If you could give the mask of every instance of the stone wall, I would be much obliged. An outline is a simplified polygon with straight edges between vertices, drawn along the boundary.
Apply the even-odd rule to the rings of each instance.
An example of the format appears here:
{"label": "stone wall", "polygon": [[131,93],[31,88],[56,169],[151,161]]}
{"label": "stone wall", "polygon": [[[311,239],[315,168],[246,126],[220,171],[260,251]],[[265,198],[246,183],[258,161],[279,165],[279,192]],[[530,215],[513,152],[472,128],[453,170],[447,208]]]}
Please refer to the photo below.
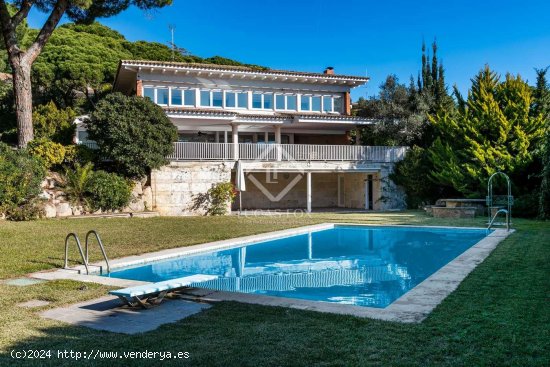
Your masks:
{"label": "stone wall", "polygon": [[[44,213],[46,218],[63,217],[76,216],[86,214],[101,214],[101,210],[94,213],[86,212],[83,207],[74,205],[68,201],[67,196],[63,190],[62,178],[58,173],[50,172],[46,178],[42,183],[42,192],[40,196],[44,201]],[[151,187],[145,182],[136,181],[133,186],[132,195],[129,205],[120,212],[141,212],[151,210],[153,200]]]}
{"label": "stone wall", "polygon": [[152,172],[151,177],[151,185],[153,189],[153,209],[163,215],[172,216],[176,216],[198,214],[203,214],[199,211],[192,210],[193,200],[197,194],[205,193],[210,188],[217,183],[228,182],[231,180],[231,170],[235,162],[171,162],[170,164]]}

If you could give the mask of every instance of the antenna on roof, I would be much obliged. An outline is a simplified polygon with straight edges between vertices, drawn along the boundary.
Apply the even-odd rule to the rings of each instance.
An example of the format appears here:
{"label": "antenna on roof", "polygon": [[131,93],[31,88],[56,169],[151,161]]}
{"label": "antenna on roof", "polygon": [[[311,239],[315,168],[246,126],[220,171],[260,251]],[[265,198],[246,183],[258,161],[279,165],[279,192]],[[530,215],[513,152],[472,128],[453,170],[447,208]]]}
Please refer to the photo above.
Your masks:
{"label": "antenna on roof", "polygon": [[171,43],[170,43],[172,51],[172,61],[176,60],[175,59],[175,47],[174,37],[174,33],[176,26],[173,24],[169,24],[168,27],[171,33]]}

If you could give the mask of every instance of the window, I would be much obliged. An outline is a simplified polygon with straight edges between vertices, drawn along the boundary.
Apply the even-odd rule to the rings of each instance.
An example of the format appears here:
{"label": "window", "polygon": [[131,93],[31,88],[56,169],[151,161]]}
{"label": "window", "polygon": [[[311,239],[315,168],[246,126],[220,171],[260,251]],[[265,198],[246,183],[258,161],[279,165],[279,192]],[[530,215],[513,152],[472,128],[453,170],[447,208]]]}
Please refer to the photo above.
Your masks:
{"label": "window", "polygon": [[220,91],[213,91],[212,94],[212,98],[213,104],[212,102],[213,107],[222,107],[223,105],[223,93]]}
{"label": "window", "polygon": [[333,110],[333,98],[330,96],[323,96],[323,112],[332,112]]}
{"label": "window", "polygon": [[270,94],[264,94],[263,97],[263,109],[273,109],[273,94],[269,93]]}
{"label": "window", "polygon": [[258,93],[253,93],[252,104],[252,108],[257,109],[261,109],[262,107],[262,94]]}
{"label": "window", "polygon": [[229,108],[233,108],[236,107],[236,93],[234,92],[226,92],[225,97],[225,107]]}
{"label": "window", "polygon": [[171,92],[171,105],[181,106],[183,103],[183,95],[182,90],[176,89],[172,89]]}
{"label": "window", "polygon": [[303,95],[301,97],[301,102],[300,109],[303,111],[310,111],[311,109],[311,96],[307,96]]}
{"label": "window", "polygon": [[208,91],[202,90],[200,93],[200,105],[206,107],[210,107],[211,103],[211,96],[210,91]]}
{"label": "window", "polygon": [[286,109],[286,105],[285,101],[286,97],[285,95],[276,95],[276,109],[280,110],[284,110]]}
{"label": "window", "polygon": [[342,98],[340,97],[334,97],[334,112],[337,112],[342,113],[342,107],[343,109],[342,102]]}
{"label": "window", "polygon": [[145,87],[144,89],[143,87],[143,95],[145,98],[149,98],[150,100],[154,102],[155,101],[154,96],[154,88],[149,87]]}
{"label": "window", "polygon": [[313,96],[312,99],[312,111],[319,112],[321,112],[321,97],[319,96]]}
{"label": "window", "polygon": [[279,94],[275,96],[276,108],[278,110],[296,110],[296,104],[297,96],[295,95],[283,95]]}
{"label": "window", "polygon": [[286,98],[286,109],[289,110],[296,110],[297,108],[297,96],[295,95],[287,95]]}
{"label": "window", "polygon": [[257,109],[273,109],[273,94],[271,93],[253,93],[252,108]]}
{"label": "window", "polygon": [[168,105],[169,97],[169,90],[166,88],[158,88],[157,91],[157,98],[156,102],[157,104]]}
{"label": "window", "polygon": [[184,90],[183,95],[184,93],[184,105],[187,106],[195,106],[196,101],[196,97],[195,90],[193,89],[186,89],[188,90]]}
{"label": "window", "polygon": [[238,106],[240,108],[248,108],[248,93],[246,92],[239,92],[238,94],[237,92]]}

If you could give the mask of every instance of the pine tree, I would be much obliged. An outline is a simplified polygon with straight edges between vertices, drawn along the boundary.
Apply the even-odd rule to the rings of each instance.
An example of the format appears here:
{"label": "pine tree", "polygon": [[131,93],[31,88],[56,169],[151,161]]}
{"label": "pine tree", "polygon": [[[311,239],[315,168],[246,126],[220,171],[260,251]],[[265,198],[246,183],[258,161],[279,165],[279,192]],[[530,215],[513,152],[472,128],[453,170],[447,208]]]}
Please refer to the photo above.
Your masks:
{"label": "pine tree", "polygon": [[500,77],[486,66],[473,80],[464,108],[460,108],[454,113],[443,110],[431,119],[436,129],[437,138],[429,151],[434,168],[431,176],[439,183],[452,187],[466,196],[480,196],[484,191],[486,181],[490,175],[497,171],[503,171],[511,174],[522,172],[533,160],[536,148],[544,133],[542,114],[533,114],[532,109],[533,96],[530,87],[519,76],[507,75],[504,81],[500,82]]}
{"label": "pine tree", "polygon": [[536,69],[537,77],[536,87],[533,92],[534,101],[533,106],[533,110],[535,114],[542,114],[545,122],[545,138],[541,149],[541,153],[543,166],[539,199],[539,216],[543,219],[550,219],[550,86],[548,83],[546,76],[549,66],[544,69]]}

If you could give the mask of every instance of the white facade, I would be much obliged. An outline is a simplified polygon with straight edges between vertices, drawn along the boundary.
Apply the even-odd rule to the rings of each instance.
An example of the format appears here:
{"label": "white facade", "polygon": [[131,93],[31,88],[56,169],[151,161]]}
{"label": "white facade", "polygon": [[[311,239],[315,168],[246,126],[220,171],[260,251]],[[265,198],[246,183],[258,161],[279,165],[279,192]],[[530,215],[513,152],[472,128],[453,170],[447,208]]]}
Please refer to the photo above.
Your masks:
{"label": "white facade", "polygon": [[[170,159],[179,163],[153,173],[153,191],[157,193],[156,209],[171,215],[189,214],[190,201],[195,194],[206,191],[212,184],[228,180],[227,166],[233,167],[232,180],[236,160],[241,162],[247,176],[246,185],[251,188],[242,194],[243,206],[250,209],[271,208],[302,208],[309,211],[317,207],[347,207],[361,209],[389,209],[399,207],[398,200],[387,200],[384,193],[391,184],[384,181],[396,161],[403,157],[406,148],[362,147],[353,141],[354,130],[375,122],[351,115],[350,89],[366,83],[368,78],[336,75],[330,67],[323,73],[308,73],[266,70],[248,67],[141,61],[121,61],[113,89],[129,95],[134,94],[148,98],[163,108],[178,130],[179,140]],[[169,177],[189,177],[177,182]],[[155,190],[155,182],[162,182],[162,186]],[[290,189],[287,184],[296,181]]]}

